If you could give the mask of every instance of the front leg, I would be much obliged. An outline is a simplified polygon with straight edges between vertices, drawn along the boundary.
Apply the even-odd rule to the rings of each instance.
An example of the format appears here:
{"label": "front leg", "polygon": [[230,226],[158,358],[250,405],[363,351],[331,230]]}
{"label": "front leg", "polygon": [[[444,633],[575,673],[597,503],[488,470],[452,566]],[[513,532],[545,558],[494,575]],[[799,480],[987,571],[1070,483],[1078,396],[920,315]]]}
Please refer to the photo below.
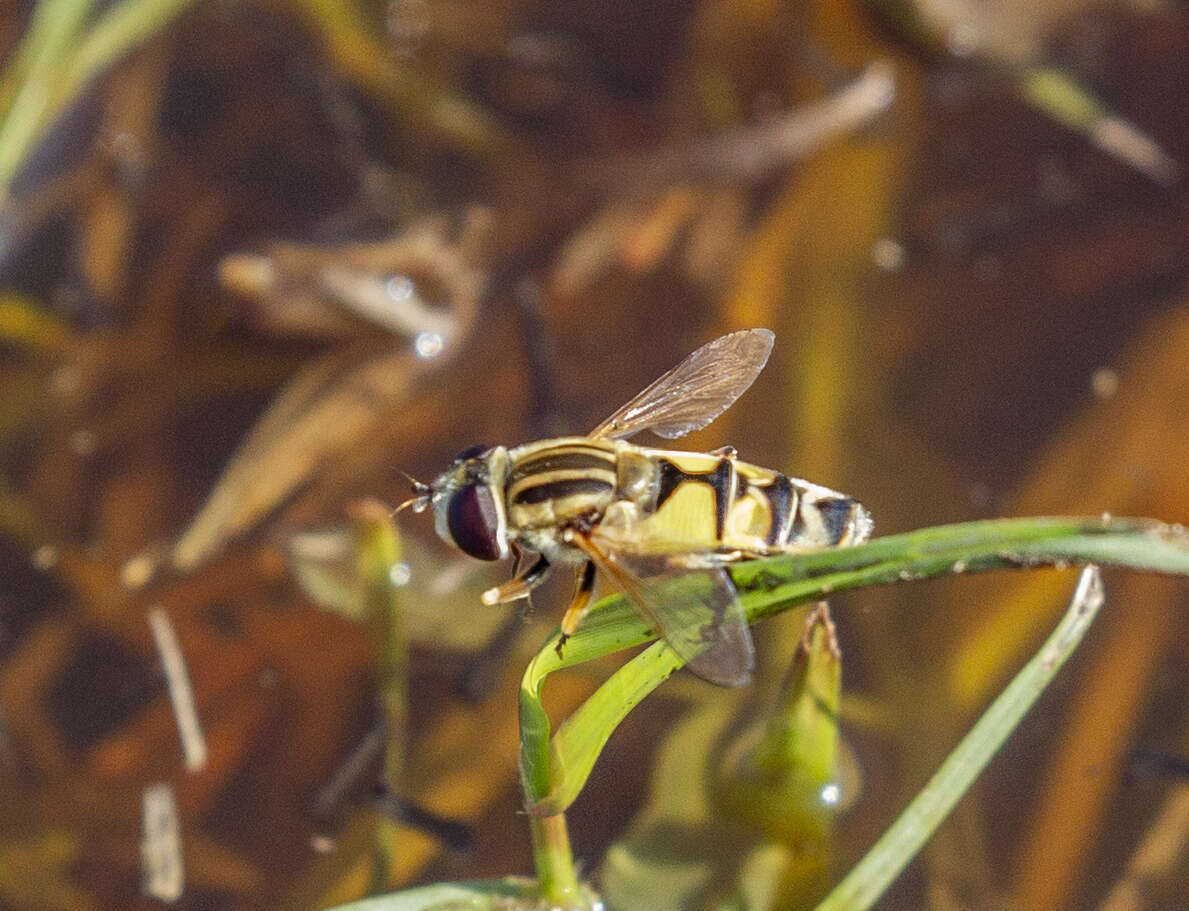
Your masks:
{"label": "front leg", "polygon": [[545,578],[550,565],[545,555],[540,555],[537,561],[521,574],[501,585],[490,589],[484,592],[481,597],[482,603],[489,605],[505,603],[527,597]]}

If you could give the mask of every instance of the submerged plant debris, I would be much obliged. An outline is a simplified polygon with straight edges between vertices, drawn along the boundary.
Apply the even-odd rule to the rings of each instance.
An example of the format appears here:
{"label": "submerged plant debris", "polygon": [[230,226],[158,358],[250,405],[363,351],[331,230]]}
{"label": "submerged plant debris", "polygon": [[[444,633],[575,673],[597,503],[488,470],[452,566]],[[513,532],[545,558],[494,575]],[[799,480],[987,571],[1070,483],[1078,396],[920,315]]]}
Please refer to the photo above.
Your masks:
{"label": "submerged plant debris", "polygon": [[[570,591],[564,579],[522,605],[482,606],[479,594],[510,574],[441,547],[428,516],[387,512],[465,447],[581,433],[687,352],[730,330],[767,325],[777,334],[771,363],[744,401],[681,445],[705,452],[731,443],[745,459],[854,494],[874,513],[878,535],[997,517],[1052,516],[1142,516],[1188,524],[1189,380],[1189,11],[1181,4],[586,2],[34,0],[0,7],[0,802],[0,906],[44,911],[130,907],[323,908],[392,890],[465,879],[491,882],[476,892],[434,885],[421,901],[533,907],[533,851],[523,813],[517,692],[530,661],[544,680],[542,755],[562,747],[590,762],[560,780],[574,858],[617,908],[649,907],[658,894],[685,907],[813,907],[865,854],[1020,670],[1068,609],[1073,572],[966,573],[1029,560],[1029,553],[981,551],[944,581],[837,592],[809,635],[795,609],[756,625],[757,681],[745,691],[722,691],[683,674],[622,699],[604,745],[559,719],[607,707],[617,693],[597,689],[624,661],[606,637],[650,635],[613,602],[560,660],[546,646]],[[1183,580],[1113,571],[1103,564],[1109,598],[1086,642],[878,907],[1179,908],[1189,884],[1187,589]],[[741,567],[734,581],[757,606],[794,580]],[[645,649],[620,679],[656,685],[677,667]]]}

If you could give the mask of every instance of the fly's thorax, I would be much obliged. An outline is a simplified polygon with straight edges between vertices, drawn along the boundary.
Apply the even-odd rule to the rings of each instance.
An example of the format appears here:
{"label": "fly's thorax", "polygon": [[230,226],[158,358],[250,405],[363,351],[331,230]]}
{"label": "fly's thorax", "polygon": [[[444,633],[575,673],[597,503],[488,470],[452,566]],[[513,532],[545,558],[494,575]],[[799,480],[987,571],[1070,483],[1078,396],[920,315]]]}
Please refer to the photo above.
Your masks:
{"label": "fly's thorax", "polygon": [[525,444],[509,450],[506,483],[504,490],[510,530],[517,541],[532,549],[539,550],[540,537],[579,520],[596,520],[617,496],[617,456],[615,442],[578,437],[568,437]]}
{"label": "fly's thorax", "polygon": [[655,507],[660,485],[660,463],[641,447],[621,441],[616,444],[616,477],[617,499],[628,501],[641,510],[651,512]]}
{"label": "fly's thorax", "polygon": [[450,468],[430,484],[430,502],[434,515],[436,531],[443,540],[480,559],[495,560],[506,557],[509,552],[508,520],[503,494],[508,470],[508,452],[503,446],[489,447],[473,447],[459,454]]}

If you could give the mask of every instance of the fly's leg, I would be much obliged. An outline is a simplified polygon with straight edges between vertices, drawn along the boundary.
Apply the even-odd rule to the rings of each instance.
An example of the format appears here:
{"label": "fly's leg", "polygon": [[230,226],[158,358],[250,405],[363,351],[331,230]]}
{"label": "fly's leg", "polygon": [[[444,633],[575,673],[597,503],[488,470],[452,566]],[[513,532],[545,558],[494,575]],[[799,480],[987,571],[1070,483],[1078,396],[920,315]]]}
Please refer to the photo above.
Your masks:
{"label": "fly's leg", "polygon": [[709,454],[716,457],[731,459],[736,459],[738,454],[736,447],[729,445],[727,445],[711,451]]}
{"label": "fly's leg", "polygon": [[578,576],[576,590],[572,600],[561,622],[561,633],[555,649],[560,657],[567,639],[575,633],[589,608],[589,604],[595,581],[595,564],[588,560]]}
{"label": "fly's leg", "polygon": [[527,570],[502,585],[489,589],[482,594],[481,599],[485,605],[492,605],[505,603],[522,598],[528,597],[532,590],[542,582],[546,575],[550,565],[545,556],[541,555]]}

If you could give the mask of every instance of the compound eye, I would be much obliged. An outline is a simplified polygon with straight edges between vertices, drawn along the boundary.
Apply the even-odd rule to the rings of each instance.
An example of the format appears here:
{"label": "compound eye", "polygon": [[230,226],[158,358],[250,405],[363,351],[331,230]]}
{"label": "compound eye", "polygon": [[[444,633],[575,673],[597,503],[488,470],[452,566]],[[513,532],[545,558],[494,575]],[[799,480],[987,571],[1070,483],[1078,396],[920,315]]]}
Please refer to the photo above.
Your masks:
{"label": "compound eye", "polygon": [[471,484],[460,488],[451,497],[447,507],[447,526],[451,536],[459,548],[471,556],[485,560],[497,560],[502,556],[498,534],[499,528],[499,518],[490,488],[483,484]]}
{"label": "compound eye", "polygon": [[483,444],[479,444],[468,448],[459,453],[454,460],[457,462],[464,462],[479,457],[488,451],[491,447]]}

